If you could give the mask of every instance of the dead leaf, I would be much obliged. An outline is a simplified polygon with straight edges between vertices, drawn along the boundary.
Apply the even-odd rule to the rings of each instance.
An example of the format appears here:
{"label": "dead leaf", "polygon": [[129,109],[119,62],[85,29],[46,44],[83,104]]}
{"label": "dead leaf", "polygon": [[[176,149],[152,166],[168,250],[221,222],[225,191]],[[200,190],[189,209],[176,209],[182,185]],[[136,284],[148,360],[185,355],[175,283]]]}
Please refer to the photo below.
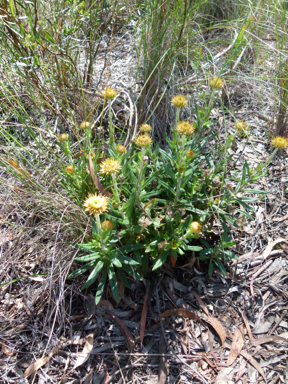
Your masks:
{"label": "dead leaf", "polygon": [[286,214],[286,215],[279,218],[275,218],[271,220],[275,222],[280,222],[285,220],[288,219],[288,214]]}
{"label": "dead leaf", "polygon": [[111,317],[114,322],[123,333],[127,343],[129,351],[130,349],[131,351],[134,346],[134,340],[132,335],[130,331],[127,326],[123,323],[123,321],[118,318],[115,314],[107,309],[106,308],[106,313]]}
{"label": "dead leaf", "polygon": [[113,194],[107,191],[101,184],[98,177],[95,172],[94,167],[91,156],[91,154],[89,154],[89,168],[91,177],[96,187],[99,191],[99,192],[108,197],[111,198],[113,197]]}
{"label": "dead leaf", "polygon": [[173,255],[171,255],[170,259],[171,257],[171,263],[172,269],[176,264],[177,260],[175,259]]}
{"label": "dead leaf", "polygon": [[285,242],[288,243],[288,241],[287,240],[283,238],[280,238],[276,240],[268,244],[268,245],[264,251],[262,255],[264,260],[266,258],[270,255],[270,254],[275,245],[281,242]]}
{"label": "dead leaf", "polygon": [[100,301],[97,306],[104,306],[108,308],[114,309],[113,305],[112,304],[112,303],[107,300],[100,300]]}
{"label": "dead leaf", "polygon": [[207,316],[209,316],[209,312],[207,308],[202,300],[199,296],[195,291],[192,291],[192,293],[195,297],[198,303]]}
{"label": "dead leaf", "polygon": [[8,356],[11,356],[13,352],[9,349],[4,344],[0,343],[1,344],[1,348],[3,353]]}
{"label": "dead leaf", "polygon": [[249,354],[245,351],[241,351],[240,353],[243,357],[247,359],[250,364],[254,366],[254,368],[258,370],[258,371],[262,376],[266,383],[267,383],[267,380],[263,370],[262,369],[256,360]]}
{"label": "dead leaf", "polygon": [[227,364],[229,367],[234,362],[240,353],[244,345],[244,341],[241,333],[239,329],[237,328],[236,328],[233,335],[232,342],[229,355],[228,357]]}
{"label": "dead leaf", "polygon": [[224,344],[227,337],[226,331],[225,330],[221,323],[220,324],[219,320],[211,316],[208,319],[208,323],[212,326],[217,333],[220,338],[222,345],[222,349],[224,346]]}
{"label": "dead leaf", "polygon": [[33,373],[46,364],[51,358],[54,354],[58,352],[58,351],[62,346],[63,343],[62,342],[56,347],[55,347],[50,351],[48,356],[47,357],[43,357],[39,359],[30,365],[25,371],[22,377],[24,378]]}
{"label": "dead leaf", "polygon": [[244,322],[246,328],[248,333],[249,338],[251,343],[253,343],[254,338],[253,337],[251,330],[246,314],[242,311],[240,311]]}
{"label": "dead leaf", "polygon": [[125,293],[125,286],[121,279],[120,278],[118,274],[116,274],[116,278],[118,286],[119,298],[118,296],[117,307],[118,305],[121,301]]}
{"label": "dead leaf", "polygon": [[73,370],[82,365],[87,361],[93,348],[94,340],[93,334],[87,336],[86,342],[84,346],[83,351],[78,353],[78,356],[74,366],[72,369]]}
{"label": "dead leaf", "polygon": [[197,316],[197,315],[190,311],[185,309],[179,308],[175,309],[166,311],[159,316],[162,318],[164,318],[172,315],[176,315],[185,317],[193,320],[200,321],[202,320]]}
{"label": "dead leaf", "polygon": [[286,341],[286,339],[282,337],[278,336],[266,336],[258,339],[254,339],[252,344],[253,346],[257,346],[263,344],[271,342],[275,342],[275,343],[283,341]]}
{"label": "dead leaf", "polygon": [[142,346],[145,333],[146,323],[147,314],[148,308],[149,288],[149,283],[148,283],[145,294],[144,300],[143,307],[141,315],[140,326],[140,350],[142,350]]}
{"label": "dead leaf", "polygon": [[166,347],[165,338],[163,333],[163,329],[162,328],[160,333],[159,348],[159,355],[160,353],[159,361],[158,376],[158,380],[157,384],[165,384],[166,382],[168,371],[168,366],[166,352]]}

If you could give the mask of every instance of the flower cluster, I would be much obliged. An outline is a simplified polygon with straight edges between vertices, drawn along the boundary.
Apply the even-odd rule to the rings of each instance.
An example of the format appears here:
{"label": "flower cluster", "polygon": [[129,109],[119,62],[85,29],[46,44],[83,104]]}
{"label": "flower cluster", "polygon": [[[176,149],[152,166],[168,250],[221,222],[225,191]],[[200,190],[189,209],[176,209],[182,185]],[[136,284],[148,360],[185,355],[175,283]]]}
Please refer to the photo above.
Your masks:
{"label": "flower cluster", "polygon": [[121,166],[120,161],[116,160],[112,158],[109,158],[105,160],[100,164],[100,173],[108,175],[111,175],[117,173],[121,168]]}
{"label": "flower cluster", "polygon": [[115,98],[117,96],[118,92],[114,89],[110,88],[106,88],[105,90],[102,90],[102,95],[103,95],[105,99],[111,100]]}
{"label": "flower cluster", "polygon": [[235,128],[237,132],[241,135],[243,135],[249,133],[249,129],[246,123],[242,121],[237,121],[235,124]]}
{"label": "flower cluster", "polygon": [[195,126],[187,121],[183,121],[179,123],[178,123],[176,127],[176,131],[180,134],[185,135],[191,135],[195,130]]}
{"label": "flower cluster", "polygon": [[224,84],[224,83],[221,78],[217,77],[218,78],[214,78],[210,79],[209,84],[212,88],[219,89],[223,88]]}
{"label": "flower cluster", "polygon": [[180,109],[180,108],[184,108],[187,105],[188,101],[186,97],[182,95],[177,95],[172,98],[171,102],[173,106]]}
{"label": "flower cluster", "polygon": [[152,129],[151,125],[147,124],[142,124],[140,127],[140,131],[144,133],[148,133],[152,131]]}
{"label": "flower cluster", "polygon": [[152,140],[150,136],[146,134],[143,134],[136,137],[134,142],[136,146],[141,147],[147,147],[151,145],[152,144]]}
{"label": "flower cluster", "polygon": [[280,136],[277,136],[273,138],[271,142],[272,146],[273,146],[278,149],[284,149],[288,147],[288,139]]}
{"label": "flower cluster", "polygon": [[83,205],[85,207],[85,211],[86,211],[91,215],[99,215],[107,211],[108,209],[108,198],[99,194],[100,195],[94,194],[89,194]]}

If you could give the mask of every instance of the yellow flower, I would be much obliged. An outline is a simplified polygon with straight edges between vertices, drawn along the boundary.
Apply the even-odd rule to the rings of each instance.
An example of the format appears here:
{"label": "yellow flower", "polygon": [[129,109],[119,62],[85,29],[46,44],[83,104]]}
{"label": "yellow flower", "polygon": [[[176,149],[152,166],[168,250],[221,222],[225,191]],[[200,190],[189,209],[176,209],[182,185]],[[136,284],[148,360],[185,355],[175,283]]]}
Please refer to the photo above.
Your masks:
{"label": "yellow flower", "polygon": [[193,158],[194,156],[194,152],[191,150],[187,150],[186,155],[188,158]]}
{"label": "yellow flower", "polygon": [[100,164],[100,173],[106,174],[106,175],[110,174],[114,174],[118,172],[121,168],[120,161],[116,160],[112,158],[109,158],[105,160]]}
{"label": "yellow flower", "polygon": [[68,174],[70,174],[74,173],[75,169],[74,166],[67,166],[65,169]]}
{"label": "yellow flower", "polygon": [[189,227],[190,231],[195,235],[198,235],[201,231],[201,224],[199,222],[195,221],[191,223]]}
{"label": "yellow flower", "polygon": [[272,146],[273,146],[278,149],[284,149],[288,147],[288,139],[280,136],[277,136],[273,138],[271,142]]}
{"label": "yellow flower", "polygon": [[134,142],[139,147],[146,147],[151,145],[152,144],[152,140],[150,136],[148,135],[143,134],[138,136],[137,136]]}
{"label": "yellow flower", "polygon": [[89,129],[91,127],[91,123],[87,121],[83,121],[80,125],[80,128],[84,130],[87,129]]}
{"label": "yellow flower", "polygon": [[151,125],[147,124],[142,124],[140,127],[140,131],[144,133],[148,133],[152,131],[152,129]]}
{"label": "yellow flower", "polygon": [[177,95],[173,97],[171,101],[172,105],[177,108],[183,108],[187,105],[188,101],[186,97],[183,95]]}
{"label": "yellow flower", "polygon": [[103,221],[101,225],[103,230],[107,230],[108,231],[112,230],[114,226],[112,222],[108,220],[104,220],[106,221]]}
{"label": "yellow flower", "polygon": [[195,126],[187,121],[183,121],[183,122],[178,123],[176,127],[176,131],[180,134],[187,135],[189,135],[193,133],[195,129]]}
{"label": "yellow flower", "polygon": [[59,134],[57,138],[59,142],[64,142],[68,140],[69,136],[68,134],[62,133],[64,134]]}
{"label": "yellow flower", "polygon": [[123,145],[119,145],[116,147],[116,151],[122,154],[127,152],[127,150],[125,146]]}
{"label": "yellow flower", "polygon": [[89,194],[87,199],[84,201],[83,206],[85,207],[85,211],[87,211],[90,215],[94,215],[101,214],[107,211],[108,207],[108,198],[99,194],[100,195],[94,194]]}
{"label": "yellow flower", "polygon": [[114,99],[117,95],[118,92],[115,89],[107,88],[104,90],[102,90],[102,94],[104,97],[104,98],[109,100]]}
{"label": "yellow flower", "polygon": [[224,83],[221,78],[217,77],[218,78],[214,78],[210,79],[209,84],[212,88],[219,89],[221,89],[224,85]]}
{"label": "yellow flower", "polygon": [[244,134],[244,135],[248,133],[249,133],[249,129],[246,123],[242,121],[238,121],[235,123],[235,127],[238,133],[242,135]]}

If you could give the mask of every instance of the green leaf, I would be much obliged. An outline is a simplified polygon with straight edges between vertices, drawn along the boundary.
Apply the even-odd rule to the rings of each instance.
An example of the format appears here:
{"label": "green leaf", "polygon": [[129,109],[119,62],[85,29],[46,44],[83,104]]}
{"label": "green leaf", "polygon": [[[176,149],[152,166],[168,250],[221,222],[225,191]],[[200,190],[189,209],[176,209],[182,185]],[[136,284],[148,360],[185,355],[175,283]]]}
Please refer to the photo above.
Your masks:
{"label": "green leaf", "polygon": [[213,254],[214,249],[212,248],[208,248],[206,249],[205,249],[200,252],[200,256],[207,256],[205,255]]}
{"label": "green leaf", "polygon": [[87,288],[94,283],[96,279],[101,271],[103,267],[104,263],[102,260],[100,260],[95,267],[89,276],[85,284],[83,285],[82,290]]}
{"label": "green leaf", "polygon": [[115,268],[111,267],[110,268],[108,272],[109,281],[112,293],[114,298],[116,302],[118,302],[119,296],[118,285],[114,269]]}
{"label": "green leaf", "polygon": [[254,218],[249,214],[247,212],[240,209],[235,209],[235,212],[238,212],[250,219],[252,221],[254,221]]}
{"label": "green leaf", "polygon": [[228,250],[224,250],[223,252],[225,255],[226,256],[230,259],[236,259],[237,261],[238,257],[238,256],[232,252]]}
{"label": "green leaf", "polygon": [[123,270],[122,269],[118,269],[117,272],[121,280],[125,286],[129,289],[130,289],[130,285]]}
{"label": "green leaf", "polygon": [[140,244],[133,244],[129,245],[118,248],[118,251],[123,252],[127,252],[127,253],[129,252],[138,250],[144,247],[144,245]]}
{"label": "green leaf", "polygon": [[135,193],[132,193],[126,203],[123,204],[124,212],[130,221],[135,211],[135,207],[136,197]]}
{"label": "green leaf", "polygon": [[162,253],[158,259],[154,264],[152,268],[152,272],[153,271],[162,267],[165,262],[170,251],[166,251]]}
{"label": "green leaf", "polygon": [[85,255],[87,256],[76,257],[75,260],[85,262],[93,260],[96,260],[102,256],[98,253],[92,253],[94,254]]}
{"label": "green leaf", "polygon": [[221,260],[217,259],[215,261],[216,266],[217,265],[223,276],[224,278],[226,274],[226,271],[223,264]]}
{"label": "green leaf", "polygon": [[118,268],[121,268],[122,267],[122,263],[120,262],[119,258],[115,257],[112,261],[113,265],[114,265]]}
{"label": "green leaf", "polygon": [[82,266],[71,273],[68,277],[70,279],[81,274],[82,274],[95,265],[95,263],[96,262],[92,261],[91,262]]}
{"label": "green leaf", "polygon": [[100,280],[98,286],[97,291],[95,296],[95,300],[96,306],[99,303],[103,294],[104,289],[106,281],[108,269],[108,266],[106,265]]}
{"label": "green leaf", "polygon": [[127,265],[123,264],[122,268],[131,276],[136,279],[142,281],[143,279],[141,275],[135,270],[130,266],[132,265]]}
{"label": "green leaf", "polygon": [[271,193],[269,191],[261,190],[247,189],[243,189],[242,191],[243,193],[256,194],[263,195]]}
{"label": "green leaf", "polygon": [[211,277],[213,273],[213,263],[212,259],[210,259],[208,271],[208,276]]}
{"label": "green leaf", "polygon": [[203,250],[203,248],[199,246],[189,246],[189,245],[185,248],[190,251],[199,252]]}
{"label": "green leaf", "polygon": [[80,250],[91,251],[89,252],[95,251],[95,245],[92,243],[89,243],[85,244],[77,244],[76,247],[82,249]]}
{"label": "green leaf", "polygon": [[119,253],[118,252],[117,256],[121,263],[122,263],[122,268],[125,265],[129,265],[138,266],[139,264],[139,263],[131,258],[127,257],[126,256]]}

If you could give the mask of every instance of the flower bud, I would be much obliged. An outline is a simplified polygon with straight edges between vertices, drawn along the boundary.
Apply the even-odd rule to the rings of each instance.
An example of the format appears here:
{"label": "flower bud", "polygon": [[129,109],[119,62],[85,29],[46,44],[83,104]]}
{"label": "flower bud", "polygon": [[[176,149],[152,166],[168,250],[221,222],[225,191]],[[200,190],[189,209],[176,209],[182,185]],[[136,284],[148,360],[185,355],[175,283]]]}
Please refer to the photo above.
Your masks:
{"label": "flower bud", "polygon": [[74,166],[67,166],[65,169],[68,174],[71,174],[75,172],[75,170]]}
{"label": "flower bud", "polygon": [[116,151],[119,153],[123,154],[127,152],[127,150],[125,146],[123,145],[119,145],[116,147]]}
{"label": "flower bud", "polygon": [[195,221],[191,223],[189,227],[190,231],[195,235],[198,235],[201,231],[201,224],[199,222]]}
{"label": "flower bud", "polygon": [[187,157],[192,159],[194,156],[194,152],[191,150],[187,150],[186,155]]}
{"label": "flower bud", "polygon": [[68,134],[62,133],[63,134],[59,134],[57,138],[59,142],[66,142],[68,140],[69,136]]}
{"label": "flower bud", "polygon": [[106,221],[103,221],[101,225],[103,230],[107,230],[108,231],[112,230],[114,226],[112,222],[108,220],[104,220]]}
{"label": "flower bud", "polygon": [[80,128],[84,130],[89,129],[91,127],[91,123],[87,121],[83,121],[80,125]]}

